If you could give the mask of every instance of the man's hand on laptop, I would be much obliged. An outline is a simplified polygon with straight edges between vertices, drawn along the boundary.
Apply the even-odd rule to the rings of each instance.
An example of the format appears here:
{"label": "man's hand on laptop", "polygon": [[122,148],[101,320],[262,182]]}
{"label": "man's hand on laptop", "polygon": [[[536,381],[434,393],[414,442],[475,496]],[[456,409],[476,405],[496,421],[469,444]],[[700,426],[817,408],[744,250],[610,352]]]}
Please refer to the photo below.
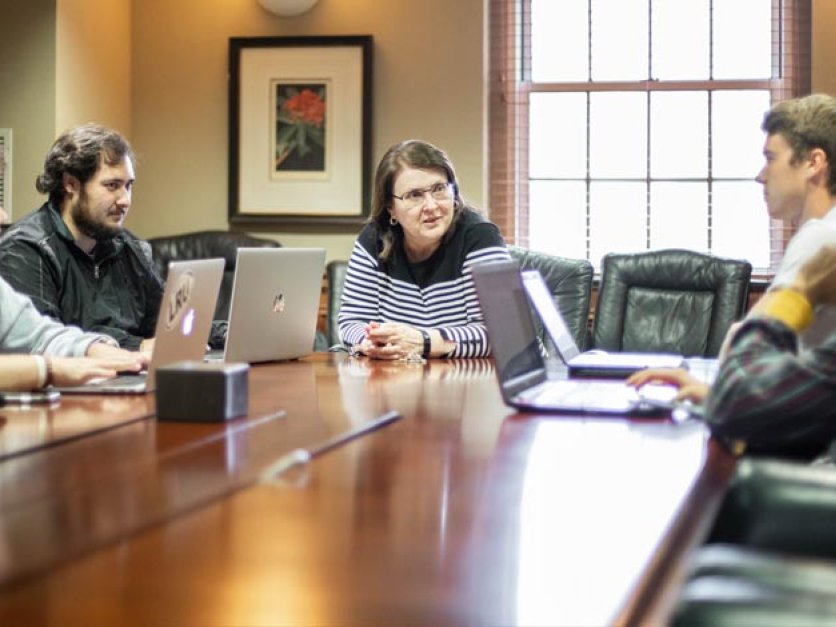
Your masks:
{"label": "man's hand on laptop", "polygon": [[[74,358],[62,358],[54,357],[49,360],[52,385],[60,387],[68,387],[82,384],[95,379],[108,379],[116,377],[119,372],[137,372],[140,368],[139,362],[135,359],[96,358],[92,357]],[[134,354],[123,351],[130,355]]]}
{"label": "man's hand on laptop", "polygon": [[111,362],[127,364],[128,366],[119,370],[120,372],[125,371],[139,371],[147,367],[150,360],[149,354],[141,352],[128,351],[117,346],[113,346],[102,342],[96,342],[91,344],[85,356],[102,360],[107,360]]}
{"label": "man's hand on laptop", "polygon": [[708,385],[692,376],[685,369],[661,368],[642,370],[635,373],[626,380],[627,384],[636,388],[640,388],[646,384],[655,384],[662,383],[676,386],[679,390],[675,398],[676,402],[688,400],[695,402],[702,402],[707,396],[710,389]]}

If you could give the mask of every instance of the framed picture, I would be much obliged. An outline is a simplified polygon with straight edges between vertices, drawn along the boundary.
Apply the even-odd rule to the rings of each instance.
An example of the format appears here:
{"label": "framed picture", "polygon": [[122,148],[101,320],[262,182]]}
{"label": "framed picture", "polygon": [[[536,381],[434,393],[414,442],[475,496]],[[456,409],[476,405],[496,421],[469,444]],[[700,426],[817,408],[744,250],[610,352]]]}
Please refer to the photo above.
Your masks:
{"label": "framed picture", "polygon": [[294,230],[357,228],[363,223],[369,212],[372,72],[372,36],[330,36],[326,37],[275,37],[231,38],[229,53],[230,76],[229,91],[229,218],[231,223],[252,225],[261,224]]}

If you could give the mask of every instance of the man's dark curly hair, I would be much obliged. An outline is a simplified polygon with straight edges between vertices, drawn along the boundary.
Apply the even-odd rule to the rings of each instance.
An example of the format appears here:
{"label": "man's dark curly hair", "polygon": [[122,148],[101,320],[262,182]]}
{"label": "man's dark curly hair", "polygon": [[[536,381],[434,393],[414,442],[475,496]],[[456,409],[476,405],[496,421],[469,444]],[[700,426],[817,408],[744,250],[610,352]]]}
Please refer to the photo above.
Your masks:
{"label": "man's dark curly hair", "polygon": [[56,140],[46,157],[43,172],[36,178],[36,188],[38,192],[49,195],[49,200],[55,204],[60,203],[64,196],[63,177],[65,173],[73,176],[83,185],[92,178],[102,163],[112,166],[119,164],[127,157],[134,161],[134,155],[130,144],[117,132],[97,124],[92,123],[76,127],[67,131]]}

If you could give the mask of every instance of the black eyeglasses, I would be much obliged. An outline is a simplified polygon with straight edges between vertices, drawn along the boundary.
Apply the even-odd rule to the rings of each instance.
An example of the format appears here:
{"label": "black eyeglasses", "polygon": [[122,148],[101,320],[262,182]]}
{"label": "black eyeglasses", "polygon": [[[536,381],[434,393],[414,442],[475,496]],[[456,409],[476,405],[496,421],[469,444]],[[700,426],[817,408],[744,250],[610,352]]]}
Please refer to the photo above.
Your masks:
{"label": "black eyeglasses", "polygon": [[453,184],[449,182],[438,182],[427,188],[410,190],[399,196],[393,194],[393,197],[401,201],[408,210],[423,205],[426,194],[428,193],[437,201],[450,201],[453,197]]}

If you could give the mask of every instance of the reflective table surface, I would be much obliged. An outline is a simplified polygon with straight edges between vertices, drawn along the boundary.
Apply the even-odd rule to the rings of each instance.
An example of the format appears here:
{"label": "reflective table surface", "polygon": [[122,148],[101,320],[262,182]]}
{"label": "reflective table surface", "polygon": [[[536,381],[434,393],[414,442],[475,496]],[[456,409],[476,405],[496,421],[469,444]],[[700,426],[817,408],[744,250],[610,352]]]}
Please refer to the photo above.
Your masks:
{"label": "reflective table surface", "polygon": [[[0,449],[24,441],[26,451],[0,462],[0,624],[236,625],[453,624],[598,625],[608,623],[664,622],[674,597],[686,552],[704,537],[734,466],[734,459],[709,438],[700,422],[516,414],[502,403],[490,360],[431,361],[427,364],[390,363],[322,354],[299,361],[251,367],[249,415],[224,423],[157,423],[151,416],[154,396],[103,400],[87,397],[59,406],[50,419],[27,416],[32,432],[13,416],[0,427]],[[273,476],[263,476],[264,470],[294,449],[308,449],[361,426],[393,409],[404,417]],[[55,442],[50,436],[86,424],[75,436]],[[39,449],[36,429],[46,433]]]}

